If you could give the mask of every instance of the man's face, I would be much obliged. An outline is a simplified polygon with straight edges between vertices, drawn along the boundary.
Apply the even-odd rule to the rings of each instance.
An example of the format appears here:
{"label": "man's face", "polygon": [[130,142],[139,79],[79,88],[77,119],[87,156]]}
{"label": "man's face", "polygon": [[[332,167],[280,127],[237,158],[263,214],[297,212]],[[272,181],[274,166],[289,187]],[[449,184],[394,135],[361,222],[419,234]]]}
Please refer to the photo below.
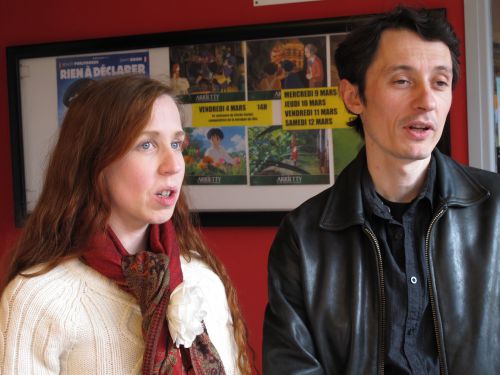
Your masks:
{"label": "man's face", "polygon": [[425,41],[409,30],[385,30],[382,35],[379,46],[372,63],[366,73],[365,102],[360,101],[358,112],[362,119],[368,158],[384,166],[388,162],[401,162],[405,164],[412,161],[430,159],[430,155],[440,138],[452,101],[452,61],[449,49],[442,41]]}

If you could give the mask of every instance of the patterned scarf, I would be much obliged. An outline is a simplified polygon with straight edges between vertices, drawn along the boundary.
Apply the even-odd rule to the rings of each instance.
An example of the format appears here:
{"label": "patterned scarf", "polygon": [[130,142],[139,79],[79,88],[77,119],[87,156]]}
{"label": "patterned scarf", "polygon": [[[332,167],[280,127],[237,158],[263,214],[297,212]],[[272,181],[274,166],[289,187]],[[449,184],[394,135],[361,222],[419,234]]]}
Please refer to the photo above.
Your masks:
{"label": "patterned scarf", "polygon": [[119,287],[134,296],[138,301],[142,315],[142,329],[145,345],[142,375],[173,375],[188,374],[203,375],[207,374],[216,375],[224,375],[224,370],[221,360],[206,331],[197,336],[190,348],[176,348],[168,331],[166,312],[171,293],[182,281],[182,274],[179,249],[176,239],[175,230],[172,223],[169,221],[163,224],[150,226],[149,251],[141,251],[134,255],[129,255],[114,233],[109,227],[106,233],[96,235],[91,240],[83,258],[84,262],[108,278],[116,282]]}

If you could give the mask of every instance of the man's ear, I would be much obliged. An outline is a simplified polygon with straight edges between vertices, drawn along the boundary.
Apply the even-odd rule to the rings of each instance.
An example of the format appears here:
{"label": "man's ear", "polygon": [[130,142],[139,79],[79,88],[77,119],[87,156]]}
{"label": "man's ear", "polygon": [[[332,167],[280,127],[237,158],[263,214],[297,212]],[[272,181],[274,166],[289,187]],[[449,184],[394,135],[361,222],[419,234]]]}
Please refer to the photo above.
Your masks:
{"label": "man's ear", "polygon": [[359,115],[363,112],[364,107],[363,103],[359,94],[358,86],[353,84],[346,79],[342,79],[339,86],[340,92],[341,97],[346,107],[350,112],[354,114]]}

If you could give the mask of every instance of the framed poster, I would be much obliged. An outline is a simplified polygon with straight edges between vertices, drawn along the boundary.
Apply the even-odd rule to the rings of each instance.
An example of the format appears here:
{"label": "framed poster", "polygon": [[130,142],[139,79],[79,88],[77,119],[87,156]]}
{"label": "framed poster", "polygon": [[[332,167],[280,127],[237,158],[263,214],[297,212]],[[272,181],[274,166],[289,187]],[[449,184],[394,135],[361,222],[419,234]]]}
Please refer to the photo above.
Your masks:
{"label": "framed poster", "polygon": [[[186,137],[184,156],[186,171],[184,186],[191,210],[200,213],[202,225],[277,225],[283,215],[309,198],[334,184],[339,173],[356,155],[363,143],[355,131],[346,125],[352,117],[345,109],[338,92],[339,79],[333,60],[335,49],[349,31],[373,16],[364,16],[186,31],[7,47],[7,57],[11,137],[16,225],[21,226],[35,205],[42,186],[45,164],[68,104],[75,92],[89,81],[121,74],[144,74],[167,83],[173,88],[182,107]],[[449,155],[449,124],[445,129],[440,148]]]}

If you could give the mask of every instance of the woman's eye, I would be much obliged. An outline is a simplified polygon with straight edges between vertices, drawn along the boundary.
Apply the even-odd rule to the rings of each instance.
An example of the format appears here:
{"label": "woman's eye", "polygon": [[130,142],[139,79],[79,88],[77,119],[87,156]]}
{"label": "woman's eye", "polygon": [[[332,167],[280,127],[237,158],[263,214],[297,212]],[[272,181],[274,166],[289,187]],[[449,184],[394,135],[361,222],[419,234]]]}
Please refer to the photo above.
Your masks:
{"label": "woman's eye", "polygon": [[144,142],[140,144],[140,148],[144,150],[148,150],[152,148],[153,147],[152,142],[148,141]]}
{"label": "woman's eye", "polygon": [[180,141],[176,141],[178,142],[173,142],[172,145],[172,147],[174,150],[181,149],[182,145],[182,142]]}

